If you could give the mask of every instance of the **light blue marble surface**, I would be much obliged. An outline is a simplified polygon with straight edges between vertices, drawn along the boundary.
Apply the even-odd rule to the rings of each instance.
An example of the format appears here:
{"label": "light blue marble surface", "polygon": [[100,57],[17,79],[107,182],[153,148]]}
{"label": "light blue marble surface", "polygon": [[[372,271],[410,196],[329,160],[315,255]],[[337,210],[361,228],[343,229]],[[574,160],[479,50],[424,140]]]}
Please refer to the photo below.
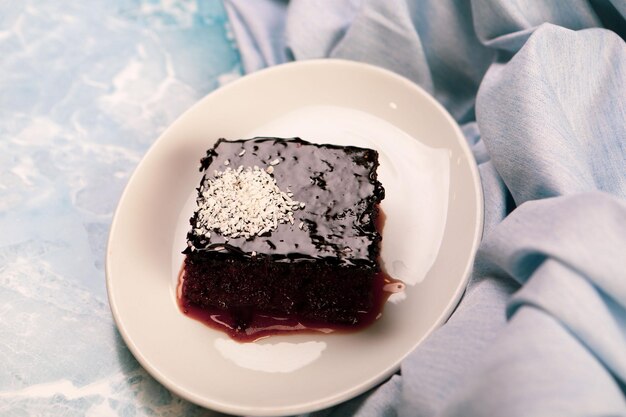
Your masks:
{"label": "light blue marble surface", "polygon": [[182,112],[212,89],[240,75],[240,60],[220,0],[175,1],[171,0],[104,0],[81,2],[46,0],[0,1],[0,416],[52,415],[73,416],[196,416],[210,413],[178,398],[152,379],[132,357],[117,331],[107,303],[104,273],[104,255],[109,226],[121,192],[134,168],[158,135]]}

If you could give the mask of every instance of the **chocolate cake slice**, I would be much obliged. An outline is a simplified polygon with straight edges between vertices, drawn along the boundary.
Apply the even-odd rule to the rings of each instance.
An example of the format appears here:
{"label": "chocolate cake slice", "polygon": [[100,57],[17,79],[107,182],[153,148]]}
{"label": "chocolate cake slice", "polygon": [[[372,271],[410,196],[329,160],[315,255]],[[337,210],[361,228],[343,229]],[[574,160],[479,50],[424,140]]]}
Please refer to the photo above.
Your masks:
{"label": "chocolate cake slice", "polygon": [[374,150],[357,147],[313,144],[301,139],[256,138],[230,141],[220,139],[201,161],[201,170],[204,174],[198,188],[197,209],[190,221],[192,227],[188,235],[181,296],[181,308],[226,313],[235,331],[246,331],[255,316],[291,317],[304,322],[327,323],[352,326],[360,323],[375,306],[377,280],[381,272],[378,261],[381,236],[377,228],[378,204],[384,197],[384,189],[377,179],[378,153]]}

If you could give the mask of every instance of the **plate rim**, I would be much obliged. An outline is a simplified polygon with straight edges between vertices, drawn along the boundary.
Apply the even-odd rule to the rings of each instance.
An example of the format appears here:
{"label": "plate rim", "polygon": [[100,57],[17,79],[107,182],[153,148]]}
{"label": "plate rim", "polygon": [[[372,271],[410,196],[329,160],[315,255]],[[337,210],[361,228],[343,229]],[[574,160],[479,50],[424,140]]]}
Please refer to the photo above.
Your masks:
{"label": "plate rim", "polygon": [[[180,397],[202,407],[219,412],[234,414],[246,414],[258,416],[280,416],[310,412],[327,408],[356,397],[391,377],[399,368],[402,361],[451,316],[460,302],[469,282],[476,254],[484,232],[484,194],[477,163],[469,145],[459,125],[441,103],[420,86],[407,78],[390,70],[371,64],[343,59],[323,58],[284,63],[265,68],[250,74],[246,74],[208,93],[182,112],[159,136],[149,147],[133,170],[118,200],[109,229],[105,255],[105,277],[108,303],[117,329],[127,347],[146,372],[168,389]],[[292,405],[275,407],[269,406],[254,407],[234,405],[197,395],[173,382],[147,359],[136,345],[124,326],[113,295],[112,286],[111,248],[115,238],[118,219],[131,185],[147,160],[159,144],[185,119],[186,115],[202,105],[206,101],[227,93],[232,87],[242,82],[252,82],[270,72],[277,72],[292,69],[320,66],[338,66],[351,67],[357,70],[363,70],[394,79],[421,96],[437,109],[450,124],[459,140],[461,150],[467,157],[472,180],[476,193],[476,208],[477,218],[474,229],[471,250],[458,287],[439,317],[420,338],[416,340],[407,352],[377,374],[359,384],[335,394],[313,401]]]}

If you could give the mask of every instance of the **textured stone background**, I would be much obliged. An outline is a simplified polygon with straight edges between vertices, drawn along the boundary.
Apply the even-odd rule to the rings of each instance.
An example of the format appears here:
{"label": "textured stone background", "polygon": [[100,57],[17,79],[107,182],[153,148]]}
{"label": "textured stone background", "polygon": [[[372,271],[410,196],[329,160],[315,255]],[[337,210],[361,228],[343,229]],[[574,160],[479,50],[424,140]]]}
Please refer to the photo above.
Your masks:
{"label": "textured stone background", "polygon": [[0,1],[0,416],[47,415],[78,416],[195,416],[211,414],[174,396],[153,379],[136,363],[116,330],[105,295],[104,258],[108,230],[118,199],[133,169],[156,138],[183,111],[214,88],[241,75],[239,58],[221,1],[121,0],[63,1],[52,0]]}

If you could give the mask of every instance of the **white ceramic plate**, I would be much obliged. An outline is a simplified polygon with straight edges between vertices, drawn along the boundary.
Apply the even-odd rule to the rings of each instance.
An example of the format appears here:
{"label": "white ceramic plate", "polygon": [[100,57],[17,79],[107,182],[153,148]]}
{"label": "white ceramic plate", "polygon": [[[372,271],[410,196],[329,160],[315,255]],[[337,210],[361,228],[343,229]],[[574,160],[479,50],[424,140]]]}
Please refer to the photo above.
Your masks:
{"label": "white ceramic plate", "polygon": [[[396,371],[402,359],[450,315],[462,295],[482,231],[483,212],[481,188],[477,169],[462,133],[448,113],[433,98],[411,82],[389,71],[363,64],[334,60],[319,60],[282,65],[247,76],[208,95],[176,121],[152,146],[128,183],[112,223],[107,252],[106,270],[108,294],[113,316],[128,347],[146,370],[173,392],[197,404],[223,412],[253,415],[289,415],[324,408],[356,396],[379,383]],[[383,231],[382,259],[389,274],[407,281],[406,293],[388,302],[382,317],[368,329],[356,333],[275,336],[244,345],[181,314],[176,303],[176,277],[181,265],[188,220],[194,209],[195,188],[200,180],[199,159],[218,138],[243,138],[255,135],[299,136],[310,141],[371,146],[380,152],[379,175],[387,194],[382,206],[388,218]]]}

